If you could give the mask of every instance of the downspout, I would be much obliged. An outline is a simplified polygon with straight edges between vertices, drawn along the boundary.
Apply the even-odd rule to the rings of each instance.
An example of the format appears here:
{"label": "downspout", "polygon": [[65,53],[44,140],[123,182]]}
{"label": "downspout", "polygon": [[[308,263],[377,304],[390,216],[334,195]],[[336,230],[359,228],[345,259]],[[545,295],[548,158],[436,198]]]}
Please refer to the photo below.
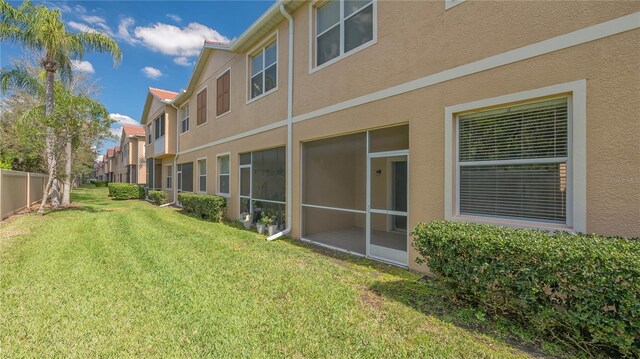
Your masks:
{"label": "downspout", "polygon": [[172,180],[173,202],[161,205],[160,207],[170,206],[177,203],[177,182],[176,175],[177,170],[176,168],[177,164],[177,160],[179,156],[179,140],[180,122],[178,118],[179,112],[179,108],[174,105],[173,102],[168,103],[176,109],[176,154],[174,158],[172,169]]}
{"label": "downspout", "polygon": [[287,156],[286,160],[287,164],[287,172],[286,179],[287,187],[286,200],[287,202],[286,229],[267,238],[267,241],[271,241],[290,233],[292,228],[292,195],[293,157],[292,123],[293,113],[293,65],[294,31],[294,21],[291,15],[287,12],[283,2],[280,5],[280,11],[284,17],[288,20],[289,25],[288,56],[288,63],[287,116]]}

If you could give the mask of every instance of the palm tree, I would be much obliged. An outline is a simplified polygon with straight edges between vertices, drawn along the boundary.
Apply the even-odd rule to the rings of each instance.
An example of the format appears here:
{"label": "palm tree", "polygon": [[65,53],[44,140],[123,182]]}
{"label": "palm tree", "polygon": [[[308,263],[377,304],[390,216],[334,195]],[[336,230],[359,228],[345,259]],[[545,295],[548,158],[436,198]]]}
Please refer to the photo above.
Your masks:
{"label": "palm tree", "polygon": [[[27,0],[17,8],[12,7],[4,0],[0,0],[0,39],[14,43],[39,54],[41,65],[46,72],[45,116],[50,117],[54,110],[54,92],[55,74],[59,71],[62,79],[70,79],[72,75],[71,59],[81,58],[87,50],[111,54],[116,65],[121,61],[122,55],[120,48],[114,40],[107,35],[92,31],[75,34],[67,31],[61,18],[60,10],[51,10],[42,5],[36,6]],[[43,214],[45,205],[55,177],[57,164],[53,151],[56,139],[53,131],[49,129],[45,138],[48,173],[49,177],[38,214]],[[56,202],[58,196],[54,194]],[[69,172],[67,179],[71,176]]]}

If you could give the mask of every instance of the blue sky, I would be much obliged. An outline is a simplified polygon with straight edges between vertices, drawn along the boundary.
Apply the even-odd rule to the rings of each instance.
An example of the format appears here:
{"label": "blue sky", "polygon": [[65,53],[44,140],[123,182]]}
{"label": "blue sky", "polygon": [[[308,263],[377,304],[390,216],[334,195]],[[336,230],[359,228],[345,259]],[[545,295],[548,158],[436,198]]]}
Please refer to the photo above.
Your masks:
{"label": "blue sky", "polygon": [[[47,7],[60,9],[68,31],[99,31],[109,34],[119,43],[123,53],[123,60],[117,68],[113,67],[112,57],[105,55],[88,53],[76,66],[76,71],[86,72],[101,88],[99,99],[108,109],[112,117],[118,121],[112,128],[119,134],[122,124],[140,120],[148,86],[177,92],[186,86],[204,39],[219,41],[231,40],[240,35],[267,9],[273,4],[274,0],[250,1],[46,1]],[[21,57],[25,54],[20,48],[4,43],[0,43],[0,65],[8,66],[12,58]],[[105,148],[111,147],[116,143],[110,140],[99,149],[103,153]],[[9,2],[15,7],[22,2]]]}

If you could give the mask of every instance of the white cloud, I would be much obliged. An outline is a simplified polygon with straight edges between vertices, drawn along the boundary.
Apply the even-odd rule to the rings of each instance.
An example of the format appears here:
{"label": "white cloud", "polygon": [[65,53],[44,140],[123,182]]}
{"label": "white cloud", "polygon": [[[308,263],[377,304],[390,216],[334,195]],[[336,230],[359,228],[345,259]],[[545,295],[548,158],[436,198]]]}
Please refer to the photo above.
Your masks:
{"label": "white cloud", "polygon": [[146,66],[148,67],[145,67],[141,70],[145,76],[151,79],[156,79],[162,76],[163,74],[160,70],[152,67]]}
{"label": "white cloud", "polygon": [[171,19],[175,21],[176,22],[181,22],[182,20],[183,19],[179,16],[175,14],[167,14],[166,16]]}
{"label": "white cloud", "polygon": [[177,57],[189,57],[198,55],[202,48],[205,39],[217,42],[229,42],[228,38],[222,35],[215,30],[198,23],[191,23],[182,28],[172,25],[161,23],[157,23],[148,27],[140,26],[135,28],[133,34],[139,40],[149,49],[156,52]]}
{"label": "white cloud", "polygon": [[90,61],[71,60],[72,65],[73,69],[80,72],[89,73],[95,73],[93,66]]}
{"label": "white cloud", "polygon": [[69,21],[68,23],[69,27],[80,32],[98,32],[97,30],[86,24],[73,21]]}
{"label": "white cloud", "polygon": [[192,64],[192,62],[186,57],[177,57],[172,61],[177,64],[183,66],[191,66]]}
{"label": "white cloud", "polygon": [[111,113],[110,115],[109,113],[109,118],[115,121],[114,125],[118,126],[127,125],[140,125],[140,123],[129,116],[117,113]]}
{"label": "white cloud", "polygon": [[134,19],[130,17],[120,19],[117,35],[119,38],[132,45],[138,43],[138,40],[131,35],[129,31],[129,27],[135,23]]}

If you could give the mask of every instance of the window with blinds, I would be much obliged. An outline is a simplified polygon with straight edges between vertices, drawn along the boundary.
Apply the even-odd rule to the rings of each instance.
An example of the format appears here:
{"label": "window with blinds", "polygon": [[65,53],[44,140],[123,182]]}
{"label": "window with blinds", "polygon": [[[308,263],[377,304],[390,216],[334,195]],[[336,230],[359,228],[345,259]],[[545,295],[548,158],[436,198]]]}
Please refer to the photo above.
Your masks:
{"label": "window with blinds", "polygon": [[459,211],[460,215],[487,216],[562,223],[566,223],[568,140],[568,98],[563,98],[458,116],[458,159]]}

